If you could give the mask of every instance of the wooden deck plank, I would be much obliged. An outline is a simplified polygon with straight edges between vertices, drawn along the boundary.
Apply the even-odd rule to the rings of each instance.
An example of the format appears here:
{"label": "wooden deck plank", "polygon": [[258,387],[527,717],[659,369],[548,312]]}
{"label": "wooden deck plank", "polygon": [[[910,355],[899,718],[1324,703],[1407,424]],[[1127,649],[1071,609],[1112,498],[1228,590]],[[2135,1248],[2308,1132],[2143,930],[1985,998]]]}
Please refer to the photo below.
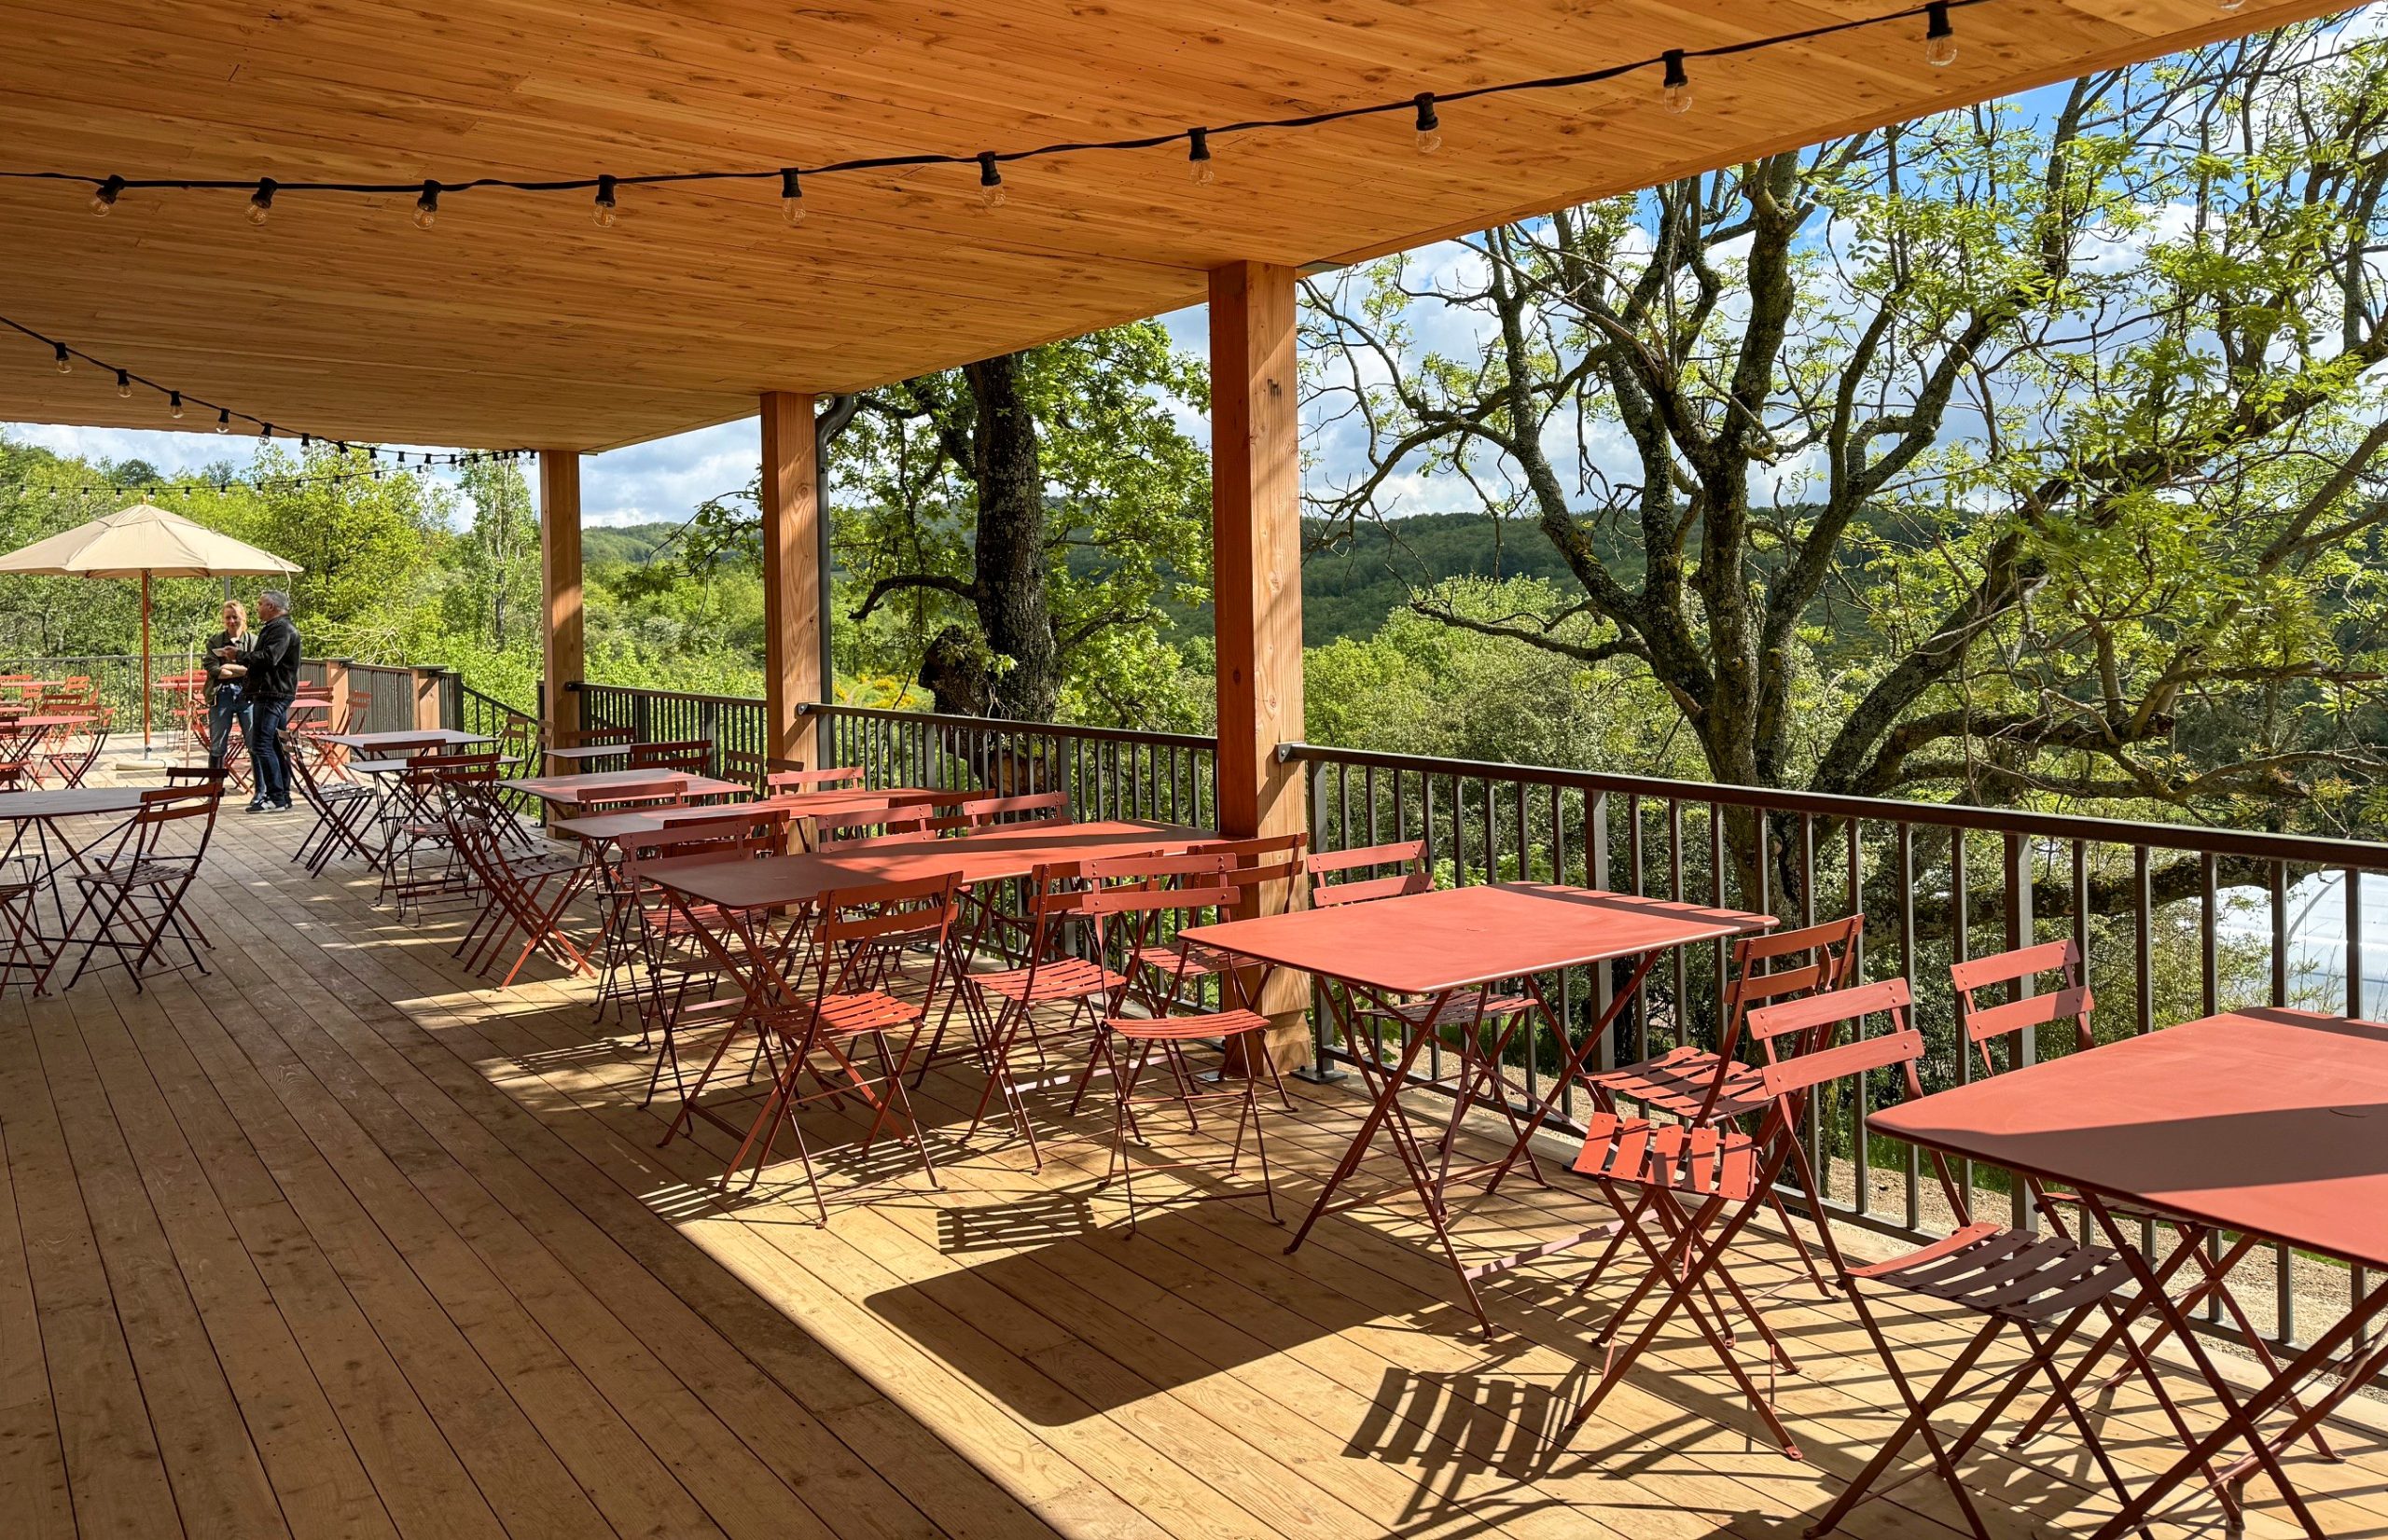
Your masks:
{"label": "wooden deck plank", "polygon": [[[168,1247],[234,1401],[283,1520],[296,1538],[396,1536],[396,1530],[273,1299],[136,1050],[113,1002],[98,991],[81,991],[70,1001],[81,1035],[81,1059],[67,1061],[67,1074],[80,1076],[88,1064],[90,1094],[104,1095],[123,1145],[119,1157],[112,1144],[106,1158],[124,1161],[145,1189],[159,1228],[152,1255]],[[136,999],[127,1008],[136,1012],[155,1006]]]}
{"label": "wooden deck plank", "polygon": [[[1256,1200],[1184,1201],[1215,1184],[1201,1172],[1138,1177],[1144,1224],[1131,1236],[1096,1144],[1052,1147],[1041,1174],[1007,1136],[954,1144],[978,1087],[958,1062],[931,1075],[920,1104],[942,1154],[937,1192],[912,1174],[852,1199],[854,1118],[812,1114],[833,1213],[823,1229],[785,1165],[751,1194],[713,1190],[733,1140],[708,1127],[657,1149],[669,1109],[637,1107],[650,1060],[617,1021],[592,1022],[589,984],[541,968],[505,992],[464,973],[450,954],[461,915],[399,918],[372,907],[370,882],[311,880],[286,861],[304,820],[227,818],[197,905],[218,943],[209,976],[84,984],[67,1002],[0,1000],[0,1491],[28,1493],[28,1533],[209,1533],[269,1502],[295,1533],[938,1536],[1659,1536],[1780,1535],[1814,1514],[1888,1428],[1886,1386],[1845,1306],[1788,1286],[1768,1314],[1812,1371],[1777,1386],[1809,1464],[1775,1452],[1688,1329],[1673,1333],[1565,1450],[1550,1438],[1583,1390],[1610,1281],[1570,1301],[1583,1256],[1532,1265],[1490,1281],[1497,1339],[1478,1337],[1403,1204],[1334,1216],[1293,1256]],[[2022,1462],[1985,1450],[1967,1472],[1996,1535],[2086,1534],[2111,1505],[2079,1451],[2052,1437]],[[1283,1214],[1297,1217],[1354,1125],[1351,1089],[1295,1086],[1293,1110],[1267,1114]],[[2342,1468],[2302,1458],[2296,1472],[2332,1533],[2388,1533],[2388,1458],[2367,1426]],[[1461,1226],[1469,1247],[1506,1247],[1601,1212],[1584,1188],[1512,1183]],[[1928,1477],[1857,1510],[1845,1531],[1859,1540],[1956,1533],[1956,1507]],[[2117,1457],[2144,1471],[2168,1458],[2168,1431],[2129,1386],[2104,1414]],[[1957,1324],[1900,1311],[1892,1329],[1918,1369],[1947,1362]],[[1748,1278],[1770,1288],[1794,1277],[1780,1241],[1758,1241]],[[2250,1534],[2289,1534],[2278,1500],[2257,1482]],[[1039,1104],[1040,1127],[1086,1133],[1108,1123]],[[2157,1527],[2168,1538],[2212,1516],[2211,1503]],[[907,1157],[883,1144],[869,1169],[903,1169]]]}
{"label": "wooden deck plank", "polygon": [[184,1533],[139,1379],[42,1069],[31,1020],[64,1009],[57,1001],[35,1002],[0,1031],[0,1134],[4,1134],[49,1371],[58,1435],[79,1535],[143,1537]]}

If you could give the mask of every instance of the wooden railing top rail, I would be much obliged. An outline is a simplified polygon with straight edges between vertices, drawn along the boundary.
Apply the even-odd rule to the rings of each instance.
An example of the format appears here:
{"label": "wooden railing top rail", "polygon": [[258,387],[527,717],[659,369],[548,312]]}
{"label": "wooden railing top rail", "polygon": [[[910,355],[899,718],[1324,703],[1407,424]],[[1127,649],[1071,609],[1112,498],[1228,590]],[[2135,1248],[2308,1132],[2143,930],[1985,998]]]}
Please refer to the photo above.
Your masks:
{"label": "wooden railing top rail", "polygon": [[1838,818],[2133,845],[2336,867],[2388,870],[2388,843],[2327,837],[2292,835],[2038,812],[1852,796],[1458,759],[1292,742],[1277,746],[1280,761],[1317,761],[1405,772],[1497,780],[1598,793],[1618,794]]}
{"label": "wooden railing top rail", "polygon": [[796,708],[804,715],[831,715],[906,723],[922,723],[970,730],[1020,732],[1038,736],[1137,743],[1162,747],[1215,750],[1215,740],[1208,736],[969,716],[957,715],[915,712],[806,701]]}

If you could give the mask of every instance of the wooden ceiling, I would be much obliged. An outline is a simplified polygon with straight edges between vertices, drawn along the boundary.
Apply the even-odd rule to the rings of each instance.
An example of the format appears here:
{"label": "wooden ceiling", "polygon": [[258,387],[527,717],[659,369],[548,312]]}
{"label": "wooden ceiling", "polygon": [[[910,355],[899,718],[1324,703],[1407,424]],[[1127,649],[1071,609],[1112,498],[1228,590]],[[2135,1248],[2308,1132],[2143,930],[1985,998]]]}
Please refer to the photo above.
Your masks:
{"label": "wooden ceiling", "polygon": [[[87,188],[0,182],[0,313],[192,393],[321,437],[484,447],[606,448],[747,415],[759,391],[854,389],[1201,301],[1205,268],[1236,258],[1308,265],[1378,255],[1515,216],[2331,8],[2305,0],[2218,9],[2214,0],[1989,0],[1956,13],[1962,56],[1948,70],[1924,67],[1919,21],[1697,64],[1694,111],[1660,111],[1654,77],[1446,106],[1442,153],[1420,157],[1403,116],[1215,139],[1216,186],[1192,186],[1182,147],[1053,158],[1010,168],[1007,207],[982,211],[967,167],[815,179],[799,229],[780,220],[775,185],[623,190],[618,226],[598,229],[586,194],[451,193],[432,231],[410,225],[410,199],[285,194],[263,229],[245,223],[240,192],[127,192],[111,218],[91,217]],[[829,7],[742,0],[291,0],[254,7],[173,0],[0,0],[0,169],[172,177],[461,182],[816,162],[861,155],[996,149],[1295,113],[1559,73],[1904,8],[1904,0],[850,0]],[[60,377],[35,344],[0,339],[0,420],[166,427],[157,396],[125,400],[92,368]]]}

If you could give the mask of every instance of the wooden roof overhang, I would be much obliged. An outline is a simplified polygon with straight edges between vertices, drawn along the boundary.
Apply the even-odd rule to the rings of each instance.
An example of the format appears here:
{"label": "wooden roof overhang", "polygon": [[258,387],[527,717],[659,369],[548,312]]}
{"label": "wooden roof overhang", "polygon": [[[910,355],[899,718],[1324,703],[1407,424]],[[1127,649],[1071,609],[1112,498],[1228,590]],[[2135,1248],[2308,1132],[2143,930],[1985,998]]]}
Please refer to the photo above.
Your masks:
{"label": "wooden roof overhang", "polygon": [[[2213,0],[1992,0],[1960,10],[1958,62],[1925,68],[1919,20],[1697,64],[1695,110],[1662,112],[1655,76],[1447,106],[1442,154],[1421,158],[1400,115],[1215,140],[1216,186],[1191,185],[1182,146],[1044,159],[1007,170],[1007,206],[982,211],[967,166],[813,179],[803,226],[782,223],[774,183],[623,189],[618,226],[597,229],[585,194],[451,193],[432,231],[411,227],[409,196],[284,195],[263,229],[244,222],[237,191],[132,191],[102,220],[75,185],[0,181],[0,312],[102,357],[300,431],[361,440],[601,450],[750,414],[759,392],[851,390],[1202,301],[1207,269],[1239,259],[1298,266],[1361,259],[1545,209],[2334,8],[2299,0],[2220,11]],[[923,151],[975,152],[1298,113],[1562,73],[1903,8],[1901,0],[866,0],[819,9],[748,0],[287,0],[271,7],[162,0],[6,0],[0,21],[0,169],[167,177],[364,181],[626,174]],[[29,341],[0,340],[0,420],[166,427],[160,401],[87,368],[60,377]]]}

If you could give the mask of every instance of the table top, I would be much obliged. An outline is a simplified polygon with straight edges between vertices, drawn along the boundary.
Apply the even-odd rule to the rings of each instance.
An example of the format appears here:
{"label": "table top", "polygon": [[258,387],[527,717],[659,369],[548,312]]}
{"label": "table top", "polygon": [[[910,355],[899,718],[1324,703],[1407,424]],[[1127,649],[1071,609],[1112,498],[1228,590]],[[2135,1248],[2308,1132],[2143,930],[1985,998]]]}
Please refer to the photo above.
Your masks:
{"label": "table top", "polygon": [[493,742],[494,738],[445,728],[419,729],[394,731],[325,734],[322,741],[363,752],[388,752],[427,748],[450,748]]}
{"label": "table top", "polygon": [[0,819],[21,821],[89,814],[133,812],[140,809],[142,792],[146,788],[135,786],[35,789],[0,795]]}
{"label": "table top", "polygon": [[[353,760],[349,768],[355,772],[375,775],[396,775],[422,768],[419,756],[404,756]],[[500,770],[521,762],[518,756],[492,756],[494,769]]]}
{"label": "table top", "polygon": [[1500,883],[1466,886],[1192,927],[1183,938],[1242,956],[1392,993],[1429,995],[1464,987],[1763,931],[1779,923],[1770,915],[1550,884]]}
{"label": "table top", "polygon": [[90,714],[68,715],[19,715],[8,720],[7,726],[19,728],[51,728],[81,725],[93,719]]}
{"label": "table top", "polygon": [[610,744],[590,744],[564,747],[547,747],[542,752],[548,760],[571,763],[608,757],[619,757],[627,756],[634,745],[630,743],[614,743]]}
{"label": "table top", "polygon": [[2290,1009],[2262,1007],[2227,1013],[1998,1074],[1875,1114],[1869,1127],[1933,1148],[2186,1214],[2221,1227],[2367,1266],[2388,1269],[2388,1025]]}
{"label": "table top", "polygon": [[658,876],[658,881],[690,899],[731,909],[790,907],[813,902],[824,894],[955,872],[965,885],[1026,877],[1044,865],[1177,850],[1219,838],[1204,830],[1141,821],[1102,821],[1024,826],[955,838],[907,840],[828,853],[812,853],[710,863]]}
{"label": "table top", "polygon": [[718,796],[752,790],[744,784],[673,770],[650,768],[553,776],[528,777],[509,783],[509,788],[546,800],[570,804],[585,791],[616,789],[633,796],[637,788],[651,787],[660,794],[696,796]]}

